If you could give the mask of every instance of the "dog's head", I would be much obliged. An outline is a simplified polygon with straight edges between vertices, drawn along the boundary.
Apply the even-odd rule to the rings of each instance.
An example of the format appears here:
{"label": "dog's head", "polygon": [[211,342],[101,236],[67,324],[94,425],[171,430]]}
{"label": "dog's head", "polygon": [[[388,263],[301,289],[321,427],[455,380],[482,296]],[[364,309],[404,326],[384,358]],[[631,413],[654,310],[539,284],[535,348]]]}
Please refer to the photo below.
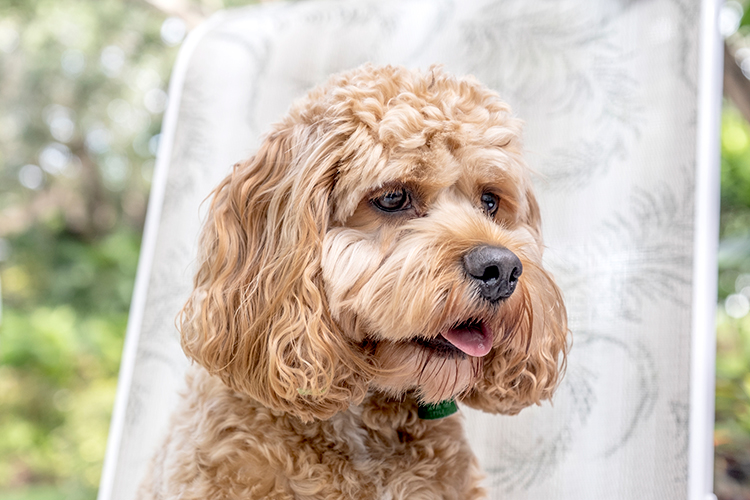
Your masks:
{"label": "dog's head", "polygon": [[565,309],[557,286],[543,267],[539,212],[520,147],[520,123],[496,94],[469,78],[457,80],[435,67],[426,73],[369,65],[335,77],[295,104],[285,118],[273,128],[254,157],[237,165],[216,190],[204,232],[195,289],[180,317],[184,351],[230,386],[275,409],[292,412],[305,419],[325,418],[363,399],[368,390],[380,390],[398,396],[413,390],[427,404],[454,397],[485,411],[512,413],[551,396],[565,361],[567,334]]}

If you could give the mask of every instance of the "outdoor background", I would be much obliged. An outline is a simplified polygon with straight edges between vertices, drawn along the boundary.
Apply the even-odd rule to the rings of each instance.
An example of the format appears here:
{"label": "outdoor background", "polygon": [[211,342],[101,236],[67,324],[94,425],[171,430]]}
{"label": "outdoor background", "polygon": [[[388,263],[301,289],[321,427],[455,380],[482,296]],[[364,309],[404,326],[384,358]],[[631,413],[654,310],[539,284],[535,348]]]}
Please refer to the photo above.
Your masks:
{"label": "outdoor background", "polygon": [[[0,0],[0,284],[2,288],[0,327],[0,499],[95,499],[101,470],[144,219],[170,71],[180,44],[189,30],[218,9],[255,2],[243,0]],[[750,0],[726,2],[721,18],[722,31],[727,38],[726,96],[722,121],[722,204],[717,331],[718,339],[716,420],[716,489],[720,500],[750,500],[750,222],[750,16]]]}

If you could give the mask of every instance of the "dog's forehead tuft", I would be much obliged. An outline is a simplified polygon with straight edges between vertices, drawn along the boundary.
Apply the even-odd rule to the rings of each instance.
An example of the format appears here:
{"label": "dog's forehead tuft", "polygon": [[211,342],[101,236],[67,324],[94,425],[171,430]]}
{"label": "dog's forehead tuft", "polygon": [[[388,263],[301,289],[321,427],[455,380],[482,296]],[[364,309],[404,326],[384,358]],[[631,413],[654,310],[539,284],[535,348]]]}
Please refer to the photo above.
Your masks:
{"label": "dog's forehead tuft", "polygon": [[[435,66],[426,72],[412,71],[402,67],[365,65],[349,72],[334,76],[325,84],[313,90],[294,106],[288,118],[294,123],[303,124],[315,130],[315,136],[337,136],[340,141],[336,163],[335,184],[331,194],[334,207],[334,219],[342,222],[353,213],[365,194],[388,184],[413,182],[429,192],[455,184],[464,170],[472,167],[460,159],[469,150],[520,150],[520,136],[521,122],[513,117],[509,106],[494,92],[481,85],[472,77],[456,77]],[[505,168],[504,162],[497,162],[492,168]]]}
{"label": "dog's forehead tuft", "polygon": [[412,71],[402,67],[365,65],[359,68],[333,77],[325,84],[312,90],[296,108],[302,121],[309,123],[329,122],[339,125],[349,125],[354,130],[362,123],[383,139],[387,139],[394,131],[403,130],[429,135],[437,130],[456,129],[455,124],[481,123],[485,128],[514,122],[509,106],[501,100],[497,94],[480,84],[471,75],[459,78],[444,71],[439,67],[432,67],[428,72]]}

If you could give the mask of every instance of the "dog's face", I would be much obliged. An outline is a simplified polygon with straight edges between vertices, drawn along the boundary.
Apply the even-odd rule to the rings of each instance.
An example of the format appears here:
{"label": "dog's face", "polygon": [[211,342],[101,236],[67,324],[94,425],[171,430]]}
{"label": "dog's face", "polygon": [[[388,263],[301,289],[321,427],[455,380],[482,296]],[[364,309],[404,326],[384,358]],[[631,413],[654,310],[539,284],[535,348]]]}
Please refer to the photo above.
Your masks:
{"label": "dog's face", "polygon": [[470,405],[489,411],[512,413],[551,396],[564,362],[567,332],[564,307],[556,284],[543,268],[539,214],[520,147],[520,126],[497,96],[472,80],[458,80],[435,69],[423,75],[399,68],[367,66],[335,78],[300,101],[266,139],[256,157],[238,166],[217,190],[203,237],[202,259],[193,294],[182,314],[183,345],[188,354],[236,389],[249,394],[273,408],[294,412],[303,418],[326,417],[362,399],[368,390],[382,390],[397,396],[413,390],[424,403],[458,397]]}

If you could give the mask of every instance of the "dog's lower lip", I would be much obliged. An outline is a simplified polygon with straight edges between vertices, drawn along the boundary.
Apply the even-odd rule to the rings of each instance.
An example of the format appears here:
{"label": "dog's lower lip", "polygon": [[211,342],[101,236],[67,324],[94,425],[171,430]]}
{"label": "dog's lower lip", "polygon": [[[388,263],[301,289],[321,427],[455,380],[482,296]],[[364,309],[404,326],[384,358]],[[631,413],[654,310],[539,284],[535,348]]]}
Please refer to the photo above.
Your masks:
{"label": "dog's lower lip", "polygon": [[457,348],[440,334],[437,337],[429,339],[425,338],[418,338],[414,339],[414,342],[419,345],[430,350],[435,354],[439,356],[451,358],[463,358],[467,355]]}

